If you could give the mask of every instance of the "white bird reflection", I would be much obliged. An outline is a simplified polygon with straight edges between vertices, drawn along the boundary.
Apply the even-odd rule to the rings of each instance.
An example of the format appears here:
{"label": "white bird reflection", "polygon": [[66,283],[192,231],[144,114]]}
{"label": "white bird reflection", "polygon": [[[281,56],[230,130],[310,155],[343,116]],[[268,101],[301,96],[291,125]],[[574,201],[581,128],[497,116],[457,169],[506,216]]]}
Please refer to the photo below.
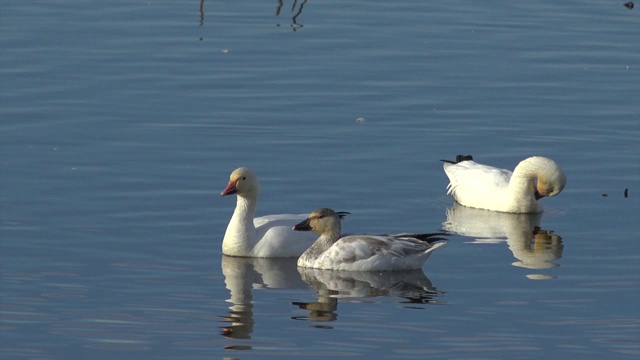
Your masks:
{"label": "white bird reflection", "polygon": [[309,316],[298,316],[293,319],[316,321],[333,321],[337,319],[337,311],[338,299],[353,298],[366,298],[386,296],[403,298],[403,303],[412,304],[440,304],[445,303],[440,298],[445,293],[436,288],[422,270],[370,272],[327,270],[297,267],[302,279],[312,288],[316,290],[317,301],[311,302],[293,302],[294,305],[309,311]]}
{"label": "white bird reflection", "polygon": [[[443,230],[463,236],[474,238],[473,243],[498,243],[506,241],[515,259],[519,259],[511,265],[531,269],[547,269],[560,266],[553,261],[562,258],[563,244],[561,237],[553,233],[553,231],[540,229],[542,213],[534,214],[524,214],[504,213],[471,208],[455,203],[446,213],[447,220],[442,223]],[[544,275],[529,275],[528,277],[534,279],[543,279],[551,277]]]}
{"label": "white bird reflection", "polygon": [[257,288],[307,288],[306,284],[300,277],[296,269],[297,258],[248,258],[223,256],[221,262],[222,271],[225,278],[225,284],[231,296],[227,301],[232,304],[229,308],[229,315],[224,317],[224,321],[229,323],[222,327],[221,334],[226,337],[238,339],[250,339],[254,328],[253,311],[253,298],[252,289]]}

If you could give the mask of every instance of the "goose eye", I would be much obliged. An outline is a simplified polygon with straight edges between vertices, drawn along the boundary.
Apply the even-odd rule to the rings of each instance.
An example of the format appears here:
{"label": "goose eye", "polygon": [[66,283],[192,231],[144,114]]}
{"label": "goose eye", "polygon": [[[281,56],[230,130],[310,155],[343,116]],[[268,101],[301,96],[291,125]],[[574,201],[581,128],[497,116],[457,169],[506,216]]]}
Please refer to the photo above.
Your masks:
{"label": "goose eye", "polygon": [[246,176],[243,176],[242,180],[246,180]]}

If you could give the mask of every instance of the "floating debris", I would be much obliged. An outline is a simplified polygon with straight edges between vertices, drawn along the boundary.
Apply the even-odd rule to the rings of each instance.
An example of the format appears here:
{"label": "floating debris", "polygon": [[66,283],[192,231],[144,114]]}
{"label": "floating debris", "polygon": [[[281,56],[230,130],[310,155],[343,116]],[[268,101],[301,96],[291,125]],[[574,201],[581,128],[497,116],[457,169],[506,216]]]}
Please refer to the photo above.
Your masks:
{"label": "floating debris", "polygon": [[361,117],[360,117],[356,119],[356,122],[360,123],[364,123],[366,120],[365,118]]}
{"label": "floating debris", "polygon": [[606,197],[609,195],[605,193],[602,193],[601,195],[602,197]]}
{"label": "floating debris", "polygon": [[221,52],[225,54],[226,54],[230,51],[226,48],[222,49],[221,48]]}
{"label": "floating debris", "polygon": [[624,191],[624,197],[627,198],[628,198],[628,188],[625,188]]}
{"label": "floating debris", "polygon": [[630,1],[624,4],[624,6],[630,10],[632,10],[634,7],[634,3]]}

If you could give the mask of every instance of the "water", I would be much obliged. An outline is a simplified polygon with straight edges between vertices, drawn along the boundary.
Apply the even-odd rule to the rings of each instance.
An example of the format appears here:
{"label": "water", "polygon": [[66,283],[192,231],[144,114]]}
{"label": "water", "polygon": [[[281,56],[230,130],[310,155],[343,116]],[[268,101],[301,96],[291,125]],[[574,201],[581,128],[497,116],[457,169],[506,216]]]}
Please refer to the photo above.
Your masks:
{"label": "water", "polygon": [[[640,250],[637,240],[639,215],[640,59],[638,13],[615,2],[514,3],[453,1],[441,4],[411,0],[403,3],[318,1],[172,2],[4,2],[0,27],[0,210],[1,353],[4,358],[33,359],[138,358],[160,359],[325,357],[396,358],[636,358],[640,353]],[[254,168],[262,184],[258,213],[307,212],[322,206],[351,211],[344,230],[370,232],[434,231],[453,224],[469,230],[452,236],[447,247],[432,254],[422,272],[369,277],[330,273],[298,272],[293,261],[228,259],[221,255],[220,243],[235,200],[218,196],[233,169],[242,165]],[[527,155],[544,154],[560,162],[568,176],[568,185],[560,196],[543,200],[547,211],[539,218],[501,216],[455,207],[445,194],[446,180],[438,160],[469,152],[481,161],[510,169]],[[533,244],[525,229],[532,224],[541,228]]]}

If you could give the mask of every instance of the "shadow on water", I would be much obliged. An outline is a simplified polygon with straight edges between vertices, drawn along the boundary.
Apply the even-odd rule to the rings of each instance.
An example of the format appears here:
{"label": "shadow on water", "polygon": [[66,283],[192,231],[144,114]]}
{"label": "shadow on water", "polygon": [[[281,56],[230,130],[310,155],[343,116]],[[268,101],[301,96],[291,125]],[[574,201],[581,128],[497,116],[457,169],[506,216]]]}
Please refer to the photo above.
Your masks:
{"label": "shadow on water", "polygon": [[[560,266],[554,261],[562,257],[564,245],[561,237],[555,234],[550,230],[544,230],[540,228],[542,213],[536,214],[518,214],[504,213],[471,208],[456,203],[446,211],[447,220],[442,223],[443,230],[463,236],[474,238],[471,242],[476,244],[499,243],[506,242],[514,257],[518,260],[511,265],[529,269],[548,269]],[[527,278],[540,280],[555,278],[551,275],[529,274]]]}

